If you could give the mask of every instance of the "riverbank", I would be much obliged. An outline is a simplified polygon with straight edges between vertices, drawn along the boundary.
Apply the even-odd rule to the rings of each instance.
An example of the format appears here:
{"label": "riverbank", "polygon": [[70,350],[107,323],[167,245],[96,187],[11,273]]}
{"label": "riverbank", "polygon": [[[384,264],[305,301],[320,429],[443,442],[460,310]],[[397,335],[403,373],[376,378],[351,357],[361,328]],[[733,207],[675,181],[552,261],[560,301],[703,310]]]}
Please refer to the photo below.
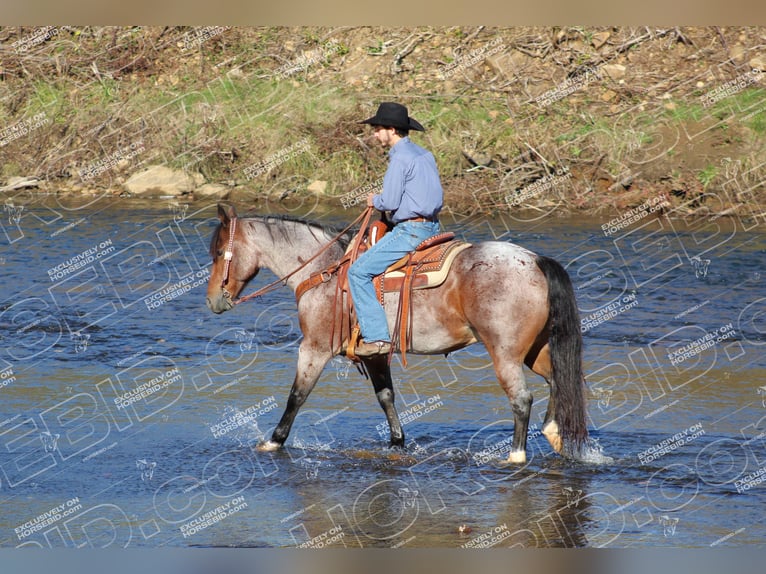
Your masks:
{"label": "riverbank", "polygon": [[[310,200],[349,209],[357,198],[378,185],[388,159],[359,121],[373,114],[379,101],[400,100],[427,129],[412,138],[434,152],[442,174],[447,203],[457,212],[474,215],[517,211],[601,214],[620,213],[661,197],[678,215],[762,216],[766,211],[766,104],[764,44],[766,29],[751,27],[537,27],[500,28],[482,27],[408,28],[50,27],[2,29],[4,51],[0,79],[0,185],[6,205],[20,202],[22,194],[173,197],[181,201],[208,199],[292,204]],[[151,182],[142,188],[135,181],[156,165],[181,174],[183,182],[167,188]],[[20,178],[35,179],[35,185],[23,186]]]}

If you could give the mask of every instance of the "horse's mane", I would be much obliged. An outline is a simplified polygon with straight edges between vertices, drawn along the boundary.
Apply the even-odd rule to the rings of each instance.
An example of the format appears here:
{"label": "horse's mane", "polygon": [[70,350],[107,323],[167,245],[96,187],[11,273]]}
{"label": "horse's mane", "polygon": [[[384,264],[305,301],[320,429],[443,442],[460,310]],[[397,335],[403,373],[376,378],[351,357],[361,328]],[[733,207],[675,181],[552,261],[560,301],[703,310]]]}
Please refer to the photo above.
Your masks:
{"label": "horse's mane", "polygon": [[[279,224],[285,222],[296,223],[308,227],[314,237],[319,241],[321,241],[328,237],[332,238],[338,235],[342,230],[334,226],[321,223],[316,221],[308,220],[289,215],[281,215],[273,214],[265,215],[250,211],[239,217],[240,220],[258,220],[266,224],[266,228],[273,237],[274,229],[278,230],[281,234],[289,243],[293,243],[293,238],[288,232],[285,226]],[[220,222],[214,231],[209,248],[210,257],[215,258],[216,254],[216,248],[222,226]],[[357,229],[353,229],[343,234],[337,241],[341,248],[345,251]],[[317,236],[315,231],[321,232],[323,236]]]}

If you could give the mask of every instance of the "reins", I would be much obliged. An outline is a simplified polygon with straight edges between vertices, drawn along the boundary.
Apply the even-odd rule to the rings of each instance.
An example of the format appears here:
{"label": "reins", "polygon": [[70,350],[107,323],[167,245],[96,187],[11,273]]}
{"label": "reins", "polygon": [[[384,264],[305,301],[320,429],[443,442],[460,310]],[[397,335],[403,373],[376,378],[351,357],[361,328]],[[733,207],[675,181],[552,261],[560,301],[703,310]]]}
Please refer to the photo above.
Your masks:
{"label": "reins", "polygon": [[[363,230],[366,225],[374,208],[368,206],[358,217],[339,233],[314,255],[288,274],[263,287],[255,292],[240,298],[232,302],[235,305],[263,295],[285,285],[288,279],[300,271],[324,253],[356,224],[364,219]],[[230,262],[233,257],[233,239],[236,228],[236,216],[231,219],[232,224],[230,233],[228,246],[224,256],[226,261],[222,286],[227,282],[229,266]]]}

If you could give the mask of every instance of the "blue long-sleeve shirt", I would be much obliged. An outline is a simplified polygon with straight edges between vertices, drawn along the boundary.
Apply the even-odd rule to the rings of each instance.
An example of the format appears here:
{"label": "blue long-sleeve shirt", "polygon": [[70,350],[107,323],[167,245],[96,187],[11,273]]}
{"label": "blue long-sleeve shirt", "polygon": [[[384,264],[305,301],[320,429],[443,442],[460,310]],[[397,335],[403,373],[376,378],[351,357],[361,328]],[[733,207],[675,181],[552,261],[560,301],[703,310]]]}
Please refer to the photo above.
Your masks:
{"label": "blue long-sleeve shirt", "polygon": [[378,210],[391,212],[391,221],[395,223],[415,217],[437,218],[443,204],[443,192],[435,160],[431,153],[413,142],[405,136],[389,149],[389,165],[383,180],[383,192],[374,196],[373,205]]}

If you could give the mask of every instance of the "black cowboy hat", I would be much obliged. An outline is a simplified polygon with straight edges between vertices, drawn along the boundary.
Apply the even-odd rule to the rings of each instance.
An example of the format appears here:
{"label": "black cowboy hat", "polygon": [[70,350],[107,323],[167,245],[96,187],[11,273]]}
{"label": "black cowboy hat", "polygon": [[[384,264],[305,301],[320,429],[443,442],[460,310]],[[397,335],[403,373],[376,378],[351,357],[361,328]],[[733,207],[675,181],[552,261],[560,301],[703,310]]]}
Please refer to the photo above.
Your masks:
{"label": "black cowboy hat", "polygon": [[388,127],[392,127],[405,130],[425,131],[422,125],[412,118],[408,116],[408,111],[406,107],[400,104],[392,102],[384,102],[379,105],[376,115],[359,123]]}

